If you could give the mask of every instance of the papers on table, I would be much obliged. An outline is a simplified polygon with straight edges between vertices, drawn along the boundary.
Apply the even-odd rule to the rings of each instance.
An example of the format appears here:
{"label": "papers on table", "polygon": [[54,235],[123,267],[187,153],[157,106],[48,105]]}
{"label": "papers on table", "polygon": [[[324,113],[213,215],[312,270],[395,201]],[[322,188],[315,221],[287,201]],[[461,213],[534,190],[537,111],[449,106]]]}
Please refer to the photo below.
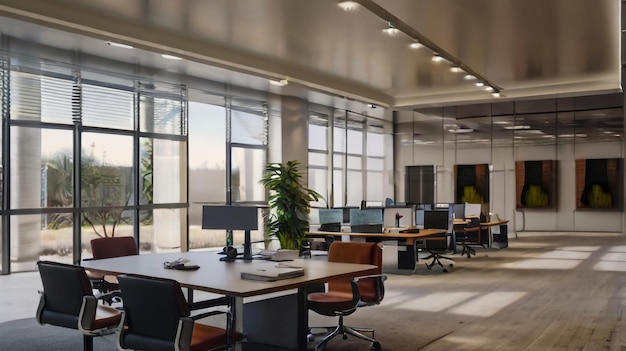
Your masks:
{"label": "papers on table", "polygon": [[262,281],[274,281],[298,277],[304,275],[304,268],[302,267],[292,266],[280,263],[277,264],[273,263],[268,263],[266,264],[254,264],[242,271],[241,276],[242,279]]}

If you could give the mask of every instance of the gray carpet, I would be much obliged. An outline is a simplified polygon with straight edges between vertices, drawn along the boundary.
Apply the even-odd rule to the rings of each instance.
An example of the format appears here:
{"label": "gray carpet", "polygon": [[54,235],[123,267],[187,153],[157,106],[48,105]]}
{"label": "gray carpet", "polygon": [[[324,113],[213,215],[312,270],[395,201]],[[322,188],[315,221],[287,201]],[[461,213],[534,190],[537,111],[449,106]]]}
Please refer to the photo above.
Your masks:
{"label": "gray carpet", "polygon": [[[43,326],[39,325],[34,318],[27,318],[6,322],[0,324],[0,349],[16,351],[58,351],[83,350],[82,343],[83,339],[81,331],[74,330],[47,325]],[[94,338],[94,351],[109,351],[117,350],[116,345],[115,334]]]}

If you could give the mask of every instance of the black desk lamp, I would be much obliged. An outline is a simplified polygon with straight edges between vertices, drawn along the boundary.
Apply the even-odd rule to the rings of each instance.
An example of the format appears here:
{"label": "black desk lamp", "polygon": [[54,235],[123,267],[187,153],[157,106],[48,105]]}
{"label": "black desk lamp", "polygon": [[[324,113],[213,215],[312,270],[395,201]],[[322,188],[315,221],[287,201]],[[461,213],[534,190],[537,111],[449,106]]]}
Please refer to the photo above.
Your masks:
{"label": "black desk lamp", "polygon": [[203,206],[202,217],[202,229],[245,230],[244,241],[244,249],[243,260],[252,260],[251,243],[251,239],[250,230],[254,230],[258,229],[258,208],[246,206]]}

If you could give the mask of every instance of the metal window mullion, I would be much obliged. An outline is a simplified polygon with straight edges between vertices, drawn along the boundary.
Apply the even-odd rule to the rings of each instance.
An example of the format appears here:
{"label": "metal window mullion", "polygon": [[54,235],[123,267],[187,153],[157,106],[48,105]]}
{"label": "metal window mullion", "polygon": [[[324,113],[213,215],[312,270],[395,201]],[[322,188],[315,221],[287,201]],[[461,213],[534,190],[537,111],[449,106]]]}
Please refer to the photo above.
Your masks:
{"label": "metal window mullion", "polygon": [[[134,204],[136,207],[133,211],[133,234],[136,243],[140,243],[140,232],[139,227],[140,217],[139,213],[140,197],[139,184],[141,175],[140,174],[140,141],[141,137],[140,126],[140,95],[142,95],[137,88],[133,96],[133,119],[134,123],[133,130],[133,170],[132,172],[134,184],[133,189]],[[154,141],[152,145],[154,146]]]}
{"label": "metal window mullion", "polygon": [[82,126],[82,84],[80,71],[77,70],[74,72],[71,103],[72,119],[74,128],[73,133],[73,192],[72,196],[73,200],[73,263],[78,264],[81,259],[81,230],[82,214],[81,209],[82,205],[81,188],[81,162]]}
{"label": "metal window mullion", "polygon": [[[4,213],[1,217],[1,227],[2,225],[1,239],[2,245],[0,255],[2,258],[1,275],[10,274],[10,224],[9,217],[6,213],[10,206],[10,186],[8,186],[10,179],[9,164],[10,166],[10,88],[10,62],[8,58],[0,57],[0,74],[2,93],[1,109],[2,117],[2,188],[2,210]],[[6,36],[1,36],[2,42],[2,48],[7,40]]]}
{"label": "metal window mullion", "polygon": [[[230,95],[227,95],[225,98],[226,138],[226,205],[232,205],[232,152],[231,148],[232,132],[232,120],[231,107],[232,99]],[[226,245],[228,246],[234,244],[233,235],[232,231],[226,230]]]}

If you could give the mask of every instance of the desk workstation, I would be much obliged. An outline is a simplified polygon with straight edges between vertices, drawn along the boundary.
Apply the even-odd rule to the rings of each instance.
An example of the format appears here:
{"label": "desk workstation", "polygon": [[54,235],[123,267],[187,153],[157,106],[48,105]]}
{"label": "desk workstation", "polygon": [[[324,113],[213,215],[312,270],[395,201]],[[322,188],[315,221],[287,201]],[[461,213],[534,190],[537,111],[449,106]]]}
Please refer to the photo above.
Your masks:
{"label": "desk workstation", "polygon": [[[231,262],[220,262],[221,255],[215,252],[185,252],[179,253],[148,254],[96,260],[83,261],[81,265],[90,270],[110,274],[134,274],[160,278],[172,279],[178,281],[181,286],[189,289],[231,296],[235,298],[235,312],[236,330],[241,331],[246,335],[246,331],[243,327],[245,317],[244,298],[251,297],[297,289],[297,307],[295,319],[295,344],[293,348],[299,350],[307,350],[308,316],[306,304],[307,295],[306,288],[315,284],[324,283],[335,278],[349,278],[370,274],[376,270],[376,266],[360,264],[332,263],[325,260],[300,259],[290,262],[292,266],[304,267],[304,275],[293,278],[274,281],[263,281],[245,280],[241,278],[241,273],[255,267],[262,269],[268,264],[275,265],[277,263],[260,260],[235,260]],[[171,262],[181,258],[199,266],[199,270],[187,271],[164,268],[164,262]],[[287,331],[283,334],[294,336],[291,332]]]}
{"label": "desk workstation", "polygon": [[367,241],[375,241],[379,242],[388,241],[395,241],[404,246],[407,250],[398,250],[398,269],[409,269],[414,272],[417,266],[418,258],[418,245],[425,240],[446,240],[445,236],[446,230],[442,229],[420,229],[419,232],[405,233],[398,232],[376,233],[340,232],[314,231],[309,232],[307,236],[313,238],[325,238],[331,236],[340,241],[343,235],[350,238],[359,239]]}

